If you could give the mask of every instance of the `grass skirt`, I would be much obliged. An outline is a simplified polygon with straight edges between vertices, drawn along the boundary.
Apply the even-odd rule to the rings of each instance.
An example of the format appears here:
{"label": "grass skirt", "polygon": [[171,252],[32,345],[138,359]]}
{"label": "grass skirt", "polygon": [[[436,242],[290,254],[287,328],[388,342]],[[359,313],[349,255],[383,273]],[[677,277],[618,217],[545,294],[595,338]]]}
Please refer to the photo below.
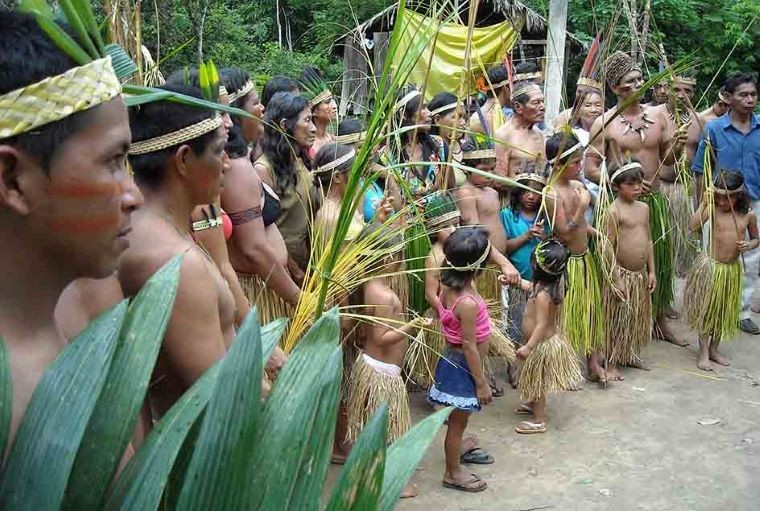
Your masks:
{"label": "grass skirt", "polygon": [[534,401],[545,396],[550,393],[577,388],[583,380],[579,363],[576,355],[570,343],[562,336],[556,334],[550,338],[542,340],[531,353],[523,365],[518,384],[518,389],[522,400]]}
{"label": "grass skirt", "polygon": [[671,183],[662,181],[659,189],[666,198],[669,204],[669,217],[671,226],[673,247],[673,258],[676,275],[681,278],[686,277],[688,271],[696,259],[698,252],[698,239],[692,235],[689,229],[689,220],[694,211],[693,200],[688,194],[686,186],[679,182]]}
{"label": "grass skirt", "polygon": [[[409,306],[409,280],[406,273],[402,273],[404,270],[404,263],[402,263],[402,267],[399,269],[399,273],[389,276],[389,286],[394,292],[400,300],[402,306],[402,310],[406,313]],[[424,280],[423,282],[423,291],[424,289]]]}
{"label": "grass skirt", "polygon": [[361,353],[356,359],[351,373],[348,406],[348,431],[347,438],[352,443],[356,442],[365,424],[374,414],[377,408],[383,403],[387,403],[388,410],[387,443],[391,443],[407,432],[411,426],[409,401],[404,381],[400,374],[396,375],[387,374],[378,370],[370,365],[365,361],[365,354]]}
{"label": "grass skirt", "polygon": [[636,272],[631,271],[618,266],[623,286],[627,293],[626,301],[614,291],[609,283],[603,287],[603,302],[606,345],[606,354],[610,363],[617,365],[626,365],[640,359],[640,355],[651,339],[652,320],[651,303],[651,295],[648,290],[647,281],[648,274],[646,268]]}
{"label": "grass skirt", "polygon": [[736,335],[742,307],[742,269],[739,259],[729,264],[720,263],[702,253],[689,272],[684,295],[684,312],[690,327],[697,332],[700,337],[710,336],[714,339],[722,341],[728,340]]}
{"label": "grass skirt", "polygon": [[452,406],[463,411],[473,412],[481,409],[477,396],[476,385],[471,375],[464,353],[448,349],[438,362],[435,374],[435,382],[428,392],[428,401],[435,405]]}
{"label": "grass skirt", "polygon": [[416,314],[421,315],[425,313],[429,306],[425,296],[425,285],[424,281],[425,263],[427,257],[431,249],[430,241],[425,227],[419,222],[415,221],[409,225],[405,232],[405,236],[406,244],[405,263],[408,273],[405,275],[408,280],[408,307]]}
{"label": "grass skirt", "polygon": [[567,337],[575,350],[587,354],[603,348],[604,336],[599,273],[597,262],[589,251],[582,256],[571,256],[568,262],[566,271],[567,289],[561,309],[561,319],[562,331]]}
{"label": "grass skirt", "polygon": [[509,322],[508,329],[511,339],[519,345],[523,345],[525,343],[522,332],[522,322],[526,305],[528,300],[529,292],[518,288],[509,288],[508,316]]}
{"label": "grass skirt", "polygon": [[242,289],[250,304],[257,307],[259,316],[260,323],[264,325],[276,319],[291,317],[294,308],[273,291],[258,275],[250,274],[236,273]]}
{"label": "grass skirt", "polygon": [[435,319],[430,327],[419,330],[413,342],[411,342],[406,354],[405,361],[405,367],[409,375],[415,383],[424,388],[428,388],[432,385],[437,364],[439,359],[445,348],[445,341],[441,333],[439,321],[432,311],[428,311],[427,316]]}
{"label": "grass skirt", "polygon": [[652,302],[653,316],[657,315],[674,303],[674,273],[672,235],[670,221],[670,210],[667,199],[659,192],[653,192],[642,196],[641,200],[649,206],[650,231],[654,247],[654,255],[657,286],[652,296]]}

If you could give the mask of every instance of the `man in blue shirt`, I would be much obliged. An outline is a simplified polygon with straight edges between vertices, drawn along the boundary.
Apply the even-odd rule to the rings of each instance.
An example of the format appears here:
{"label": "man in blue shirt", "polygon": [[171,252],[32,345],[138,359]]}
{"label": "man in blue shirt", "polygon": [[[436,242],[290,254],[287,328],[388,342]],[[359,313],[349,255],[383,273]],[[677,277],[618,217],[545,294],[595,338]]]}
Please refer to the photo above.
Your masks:
{"label": "man in blue shirt", "polygon": [[[708,122],[705,126],[704,134],[692,164],[692,171],[702,175],[705,155],[705,150],[710,152],[714,169],[736,170],[743,175],[747,192],[750,197],[752,210],[760,219],[760,116],[754,113],[757,103],[757,82],[754,77],[744,74],[731,76],[725,83],[725,92],[730,105],[730,110],[722,116]],[[755,335],[760,334],[760,329],[749,317],[752,296],[756,289],[760,267],[760,251],[755,250],[745,255],[745,276],[743,286],[743,305],[742,318],[740,326],[743,331]],[[754,306],[755,312],[760,312],[758,308]],[[698,186],[700,196],[702,186]]]}

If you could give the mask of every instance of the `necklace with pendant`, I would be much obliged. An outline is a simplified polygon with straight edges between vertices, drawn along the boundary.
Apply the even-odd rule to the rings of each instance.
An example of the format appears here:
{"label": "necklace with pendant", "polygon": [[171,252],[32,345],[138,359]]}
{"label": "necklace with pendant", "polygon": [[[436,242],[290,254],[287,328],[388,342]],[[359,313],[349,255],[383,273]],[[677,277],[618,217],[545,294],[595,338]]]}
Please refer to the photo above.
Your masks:
{"label": "necklace with pendant", "polygon": [[639,126],[635,126],[632,121],[629,120],[621,114],[619,117],[620,122],[626,127],[622,135],[625,135],[630,132],[634,132],[638,134],[643,142],[645,137],[645,132],[649,127],[655,123],[655,121],[647,116],[646,111],[642,108],[641,116],[637,117],[641,120],[641,124]]}
{"label": "necklace with pendant", "polygon": [[678,119],[676,119],[675,112],[668,111],[668,115],[671,121],[678,127],[685,125],[689,123],[691,119],[691,115],[689,111],[683,112],[684,111],[679,112]]}

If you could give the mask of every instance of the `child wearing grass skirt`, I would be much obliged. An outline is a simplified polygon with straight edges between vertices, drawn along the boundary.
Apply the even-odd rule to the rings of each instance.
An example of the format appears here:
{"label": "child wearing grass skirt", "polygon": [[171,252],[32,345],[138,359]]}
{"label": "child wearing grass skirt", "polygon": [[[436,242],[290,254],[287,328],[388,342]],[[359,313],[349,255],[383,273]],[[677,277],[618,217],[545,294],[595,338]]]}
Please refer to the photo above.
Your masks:
{"label": "child wearing grass skirt", "polygon": [[556,239],[546,239],[538,245],[532,257],[533,283],[523,282],[523,286],[530,286],[531,290],[523,320],[523,333],[528,342],[517,351],[518,358],[525,361],[520,374],[518,389],[521,399],[526,400],[514,411],[519,415],[531,415],[531,419],[520,422],[514,430],[521,434],[546,433],[546,398],[549,393],[576,388],[583,380],[577,358],[572,347],[559,328],[559,312],[564,296],[564,276],[570,254],[567,248]]}
{"label": "child wearing grass skirt", "polygon": [[[475,288],[474,281],[478,273],[484,268],[491,250],[491,244],[486,230],[479,227],[463,227],[451,234],[444,244],[445,265],[441,275],[442,290],[435,302],[447,348],[437,365],[434,383],[428,393],[428,399],[433,405],[454,406],[454,410],[449,417],[445,445],[446,465],[443,478],[443,486],[465,492],[479,492],[486,490],[487,484],[477,476],[463,471],[460,462],[462,440],[471,413],[480,410],[482,405],[490,403],[493,398],[484,370],[484,360],[487,355],[491,333],[491,323],[486,303]],[[491,456],[485,461],[493,463]]]}
{"label": "child wearing grass skirt", "polygon": [[742,303],[742,268],[739,258],[742,253],[758,248],[758,228],[755,214],[749,210],[749,199],[745,190],[743,177],[739,172],[722,171],[715,177],[713,187],[707,189],[698,209],[691,218],[690,227],[692,231],[700,231],[703,225],[708,222],[708,252],[701,254],[689,272],[686,285],[684,310],[689,326],[698,333],[700,345],[697,368],[707,371],[713,371],[712,362],[727,366],[730,362],[718,351],[720,342],[734,336],[737,332]]}

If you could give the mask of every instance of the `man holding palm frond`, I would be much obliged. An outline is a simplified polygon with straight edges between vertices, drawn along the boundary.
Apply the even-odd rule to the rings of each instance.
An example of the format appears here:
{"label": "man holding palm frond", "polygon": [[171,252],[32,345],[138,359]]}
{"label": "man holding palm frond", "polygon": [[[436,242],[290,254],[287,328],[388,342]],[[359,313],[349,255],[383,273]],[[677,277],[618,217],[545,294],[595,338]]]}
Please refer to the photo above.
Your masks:
{"label": "man holding palm frond", "polygon": [[78,278],[104,278],[114,273],[120,254],[129,247],[130,215],[143,201],[126,168],[126,157],[130,142],[130,129],[119,82],[108,56],[80,65],[57,47],[40,28],[32,16],[11,11],[0,18],[0,154],[0,238],[7,240],[0,255],[0,335],[4,340],[11,372],[13,404],[10,435],[12,439],[42,374],[58,355],[65,343],[54,321],[54,310],[59,296],[67,284]]}
{"label": "man holding palm frond", "polygon": [[641,104],[643,79],[641,70],[633,58],[619,50],[607,57],[604,65],[607,83],[617,97],[619,103],[606,112],[593,123],[590,137],[593,150],[585,152],[585,176],[593,182],[600,183],[602,160],[618,159],[623,155],[629,154],[641,163],[644,173],[644,187],[645,195],[641,198],[650,206],[650,226],[655,247],[655,260],[658,286],[653,298],[653,312],[656,318],[656,332],[662,339],[680,346],[686,346],[670,330],[665,320],[665,314],[670,308],[674,300],[674,275],[671,230],[667,201],[659,191],[659,173],[662,165],[673,165],[681,153],[686,140],[686,131],[678,129],[671,139],[662,119],[649,108]]}

